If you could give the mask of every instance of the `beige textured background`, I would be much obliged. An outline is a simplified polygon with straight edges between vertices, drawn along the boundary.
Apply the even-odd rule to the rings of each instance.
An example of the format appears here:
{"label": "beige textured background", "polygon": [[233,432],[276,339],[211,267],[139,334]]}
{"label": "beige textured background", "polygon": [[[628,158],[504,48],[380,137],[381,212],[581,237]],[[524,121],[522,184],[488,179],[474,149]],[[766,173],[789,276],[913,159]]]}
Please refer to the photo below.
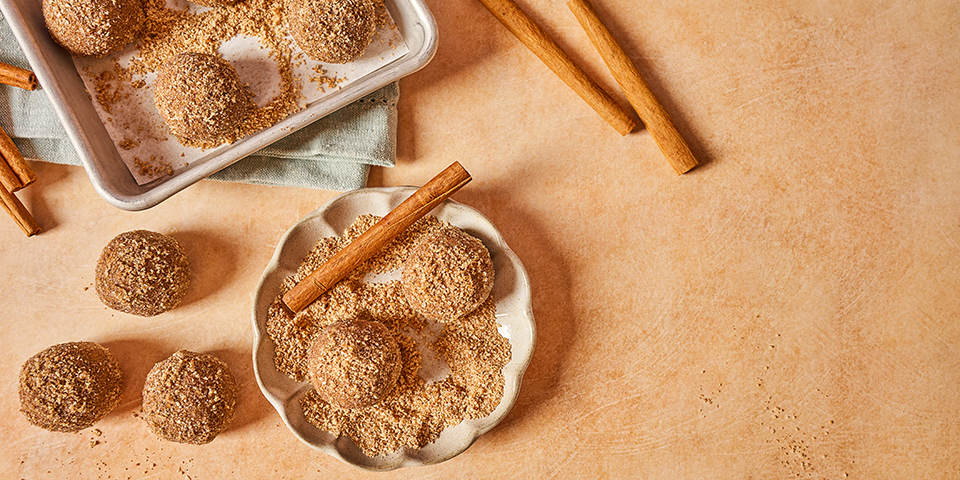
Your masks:
{"label": "beige textured background", "polygon": [[[620,138],[474,0],[428,0],[442,34],[437,57],[424,70],[402,81],[398,167],[372,171],[370,185],[421,184],[456,159],[474,175],[474,181],[454,197],[489,216],[524,262],[532,279],[539,342],[516,405],[506,420],[459,457],[437,466],[367,475],[298,443],[260,394],[251,370],[251,298],[260,275],[284,230],[337,193],[202,181],[148,212],[117,211],[98,198],[81,168],[33,163],[40,182],[19,194],[46,231],[29,240],[7,219],[0,223],[0,306],[0,380],[0,464],[11,478],[440,478],[957,478],[960,467],[960,26],[960,4],[954,1],[773,1],[767,2],[594,0],[595,6],[667,107],[704,164],[687,175],[676,177],[645,130]],[[76,340],[98,340],[116,353],[128,376],[124,402],[98,426],[101,433],[55,434],[30,426],[17,411],[16,377],[23,360],[51,344]],[[206,447],[186,446],[157,441],[136,416],[143,377],[152,364],[180,348],[216,353],[228,363],[243,383],[237,417],[229,430]],[[171,234],[185,245],[194,267],[194,286],[182,308],[150,319],[127,316],[104,308],[92,288],[94,266],[101,248],[116,234],[139,227]],[[615,99],[626,101],[563,1],[527,0],[520,3]]]}

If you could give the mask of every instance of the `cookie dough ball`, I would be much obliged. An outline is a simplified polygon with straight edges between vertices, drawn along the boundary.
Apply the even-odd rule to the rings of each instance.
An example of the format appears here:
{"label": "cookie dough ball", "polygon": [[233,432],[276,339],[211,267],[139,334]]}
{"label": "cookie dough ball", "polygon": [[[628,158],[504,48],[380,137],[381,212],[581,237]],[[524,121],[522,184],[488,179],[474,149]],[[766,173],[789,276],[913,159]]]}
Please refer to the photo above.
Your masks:
{"label": "cookie dough ball", "polygon": [[54,40],[74,55],[101,57],[120,50],[134,40],[145,20],[145,14],[140,0],[42,0],[42,12],[48,30]]}
{"label": "cookie dough ball", "polygon": [[312,343],[308,353],[307,362],[309,379],[321,398],[332,404],[349,409],[371,406],[379,403],[391,393],[397,384],[402,365],[398,343],[389,329],[381,323],[364,319],[354,319],[333,324],[324,329]]}
{"label": "cookie dough ball", "polygon": [[176,55],[165,61],[158,72],[154,88],[154,100],[161,116],[174,134],[190,140],[203,141],[215,141],[236,131],[253,108],[250,92],[241,80],[233,66],[219,57],[207,54],[188,52]]}
{"label": "cookie dough ball", "polygon": [[170,357],[156,364],[147,375],[142,395],[143,417],[155,434],[169,441],[199,445],[208,443],[227,428],[234,415],[238,391],[236,380],[225,363],[212,355],[179,350]]}
{"label": "cookie dough ball", "polygon": [[446,228],[428,236],[416,245],[405,262],[402,274],[402,286],[407,301],[414,310],[432,320],[443,323],[452,322],[472,312],[487,299],[494,285],[494,268],[489,252],[481,241],[457,228]]}
{"label": "cookie dough ball", "polygon": [[94,342],[72,342],[52,346],[38,353],[26,361],[22,366],[19,379],[20,410],[31,424],[56,432],[75,432],[93,425],[119,404],[122,391],[122,373],[117,361],[107,349]]}
{"label": "cookie dough ball", "polygon": [[285,18],[288,29],[296,43],[305,54],[315,60],[328,63],[347,63],[361,56],[376,32],[380,5],[380,0],[286,0]]}
{"label": "cookie dough ball", "polygon": [[102,302],[115,310],[141,316],[154,316],[178,306],[188,289],[190,282],[190,270],[188,260],[182,247],[175,239],[159,233],[143,230],[138,230],[123,233],[114,238],[103,250],[96,267],[96,291]]}

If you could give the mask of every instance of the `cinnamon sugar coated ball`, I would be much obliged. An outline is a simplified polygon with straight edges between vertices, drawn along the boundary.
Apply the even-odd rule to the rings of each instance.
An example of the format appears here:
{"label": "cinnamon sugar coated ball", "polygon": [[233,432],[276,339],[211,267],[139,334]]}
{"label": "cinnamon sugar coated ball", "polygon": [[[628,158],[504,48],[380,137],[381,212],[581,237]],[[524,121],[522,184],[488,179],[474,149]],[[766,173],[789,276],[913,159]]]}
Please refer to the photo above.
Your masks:
{"label": "cinnamon sugar coated ball", "polygon": [[188,290],[190,282],[189,262],[182,247],[175,239],[159,233],[143,230],[137,230],[123,233],[112,239],[102,252],[96,267],[96,291],[102,302],[115,310],[141,316],[154,316],[178,306]]}
{"label": "cinnamon sugar coated ball", "polygon": [[285,0],[285,16],[287,27],[296,43],[305,54],[315,60],[328,63],[347,63],[361,56],[371,41],[377,29],[380,0]]}
{"label": "cinnamon sugar coated ball", "polygon": [[52,346],[36,354],[23,364],[19,379],[20,410],[31,424],[56,432],[74,432],[92,426],[120,403],[122,389],[122,373],[117,361],[107,349],[94,342],[72,342]]}
{"label": "cinnamon sugar coated ball", "polygon": [[46,26],[52,38],[71,53],[80,56],[94,56],[101,57],[120,50],[135,39],[145,20],[145,14],[140,0],[42,0],[42,12]]}
{"label": "cinnamon sugar coated ball", "polygon": [[411,252],[404,265],[402,276],[403,291],[408,302],[415,311],[432,320],[442,323],[452,322],[472,312],[487,299],[494,285],[494,268],[489,252],[481,241],[457,228],[447,228],[423,238]]}
{"label": "cinnamon sugar coated ball", "polygon": [[391,393],[397,383],[402,366],[398,342],[387,327],[378,322],[361,319],[355,319],[335,323],[325,328],[312,343],[307,356],[308,377],[318,394],[329,403],[348,409],[370,406],[379,403]]}
{"label": "cinnamon sugar coated ball", "polygon": [[233,418],[238,394],[238,385],[228,366],[213,355],[180,350],[170,357],[156,364],[147,375],[142,395],[143,417],[153,432],[168,441],[198,445],[207,444],[226,429]]}
{"label": "cinnamon sugar coated ball", "polygon": [[191,140],[213,141],[234,133],[253,108],[250,92],[241,80],[233,66],[219,57],[207,54],[189,52],[176,55],[166,60],[158,72],[154,87],[154,100],[161,116],[174,134]]}

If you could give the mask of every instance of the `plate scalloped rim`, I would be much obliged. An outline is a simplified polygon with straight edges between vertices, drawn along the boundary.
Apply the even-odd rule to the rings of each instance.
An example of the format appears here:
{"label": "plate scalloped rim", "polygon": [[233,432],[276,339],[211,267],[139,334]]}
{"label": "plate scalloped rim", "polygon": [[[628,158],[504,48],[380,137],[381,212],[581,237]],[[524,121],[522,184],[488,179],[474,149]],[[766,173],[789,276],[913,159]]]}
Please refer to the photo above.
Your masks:
{"label": "plate scalloped rim", "polygon": [[407,448],[389,455],[371,457],[366,455],[347,437],[338,437],[314,427],[303,416],[299,400],[311,387],[305,382],[296,382],[277,370],[274,361],[274,343],[266,332],[266,311],[278,294],[282,280],[294,272],[301,260],[320,238],[339,235],[360,214],[368,213],[383,216],[415,191],[416,187],[388,187],[353,190],[336,196],[320,208],[302,218],[284,234],[262,276],[255,293],[253,309],[254,338],[253,359],[255,375],[262,393],[278,412],[286,425],[297,438],[311,447],[356,467],[374,471],[384,471],[404,467],[436,464],[452,458],[466,450],[477,438],[497,425],[506,415],[516,400],[524,372],[530,361],[535,343],[535,325],[532,310],[529,278],[520,260],[508,246],[495,226],[476,209],[448,199],[429,213],[462,229],[481,240],[487,247],[495,264],[496,276],[493,294],[496,301],[499,330],[511,344],[511,361],[502,369],[505,380],[503,396],[500,403],[489,416],[478,419],[468,419],[457,425],[446,428],[435,442],[418,449]]}

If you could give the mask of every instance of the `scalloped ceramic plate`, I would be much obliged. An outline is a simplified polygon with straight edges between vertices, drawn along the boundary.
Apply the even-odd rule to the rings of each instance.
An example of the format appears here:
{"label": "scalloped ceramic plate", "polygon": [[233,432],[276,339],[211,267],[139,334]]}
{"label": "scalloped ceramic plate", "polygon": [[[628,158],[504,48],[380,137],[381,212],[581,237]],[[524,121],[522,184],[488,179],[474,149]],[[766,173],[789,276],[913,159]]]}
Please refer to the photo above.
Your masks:
{"label": "scalloped ceramic plate", "polygon": [[255,334],[253,357],[256,377],[262,392],[297,438],[314,448],[360,468],[379,471],[411,466],[430,465],[450,459],[466,450],[478,437],[491,429],[505,417],[516,399],[523,374],[531,358],[535,341],[535,325],[532,311],[529,279],[519,259],[510,249],[493,224],[475,209],[450,200],[435,208],[430,214],[462,229],[481,240],[490,252],[495,267],[496,277],[492,294],[496,302],[496,316],[501,334],[510,341],[512,358],[503,370],[505,381],[503,397],[496,409],[487,417],[467,420],[455,426],[446,428],[436,441],[418,449],[405,449],[390,455],[371,457],[363,454],[349,437],[338,437],[317,428],[307,421],[300,406],[300,398],[312,388],[309,383],[295,381],[276,369],[274,361],[275,344],[266,332],[266,319],[269,306],[279,294],[282,280],[295,272],[301,261],[320,238],[340,235],[361,214],[385,215],[415,191],[413,187],[359,189],[339,195],[323,207],[304,217],[284,235],[262,277],[255,296],[253,315]]}

